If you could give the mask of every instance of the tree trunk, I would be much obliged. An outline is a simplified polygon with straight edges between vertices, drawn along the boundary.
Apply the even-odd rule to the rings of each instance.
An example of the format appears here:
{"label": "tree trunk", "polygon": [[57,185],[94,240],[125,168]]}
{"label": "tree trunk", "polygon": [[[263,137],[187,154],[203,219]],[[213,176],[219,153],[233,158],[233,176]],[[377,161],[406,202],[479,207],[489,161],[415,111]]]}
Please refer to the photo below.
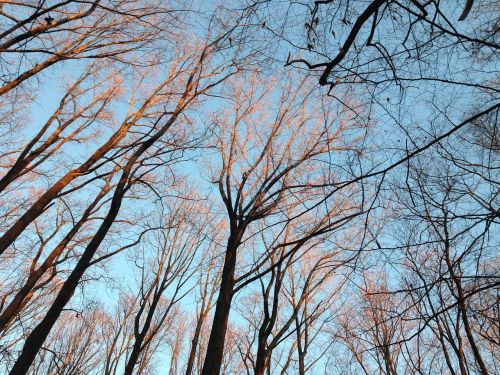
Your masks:
{"label": "tree trunk", "polygon": [[[455,273],[453,264],[450,257],[450,248],[451,246],[449,238],[448,226],[446,221],[444,226],[445,238],[445,258],[450,275],[457,289],[458,294],[457,299],[459,309],[461,313],[465,331],[474,356],[482,375],[489,375],[489,372],[482,358],[480,351],[476,344],[468,318],[467,313],[467,309],[465,303],[465,296],[460,278]],[[445,220],[447,220],[447,215],[445,212]]]}
{"label": "tree trunk", "polygon": [[28,301],[31,295],[33,294],[35,285],[42,277],[49,268],[54,267],[54,262],[61,254],[66,247],[81,228],[85,224],[98,203],[108,191],[108,185],[106,184],[91,204],[87,208],[80,219],[71,229],[53,250],[39,268],[30,272],[26,281],[22,287],[16,294],[14,298],[2,312],[0,315],[0,332],[3,331],[12,320],[22,309]]}
{"label": "tree trunk", "polygon": [[229,237],[228,242],[218,298],[216,304],[212,327],[207,348],[203,367],[202,371],[202,375],[216,375],[220,373],[223,355],[225,339],[232,299],[234,294],[234,276],[236,261],[236,254],[242,235],[241,231],[238,233],[233,232]]}
{"label": "tree trunk", "polygon": [[139,338],[136,338],[133,348],[128,360],[124,371],[124,375],[132,375],[133,370],[139,358],[141,350],[141,346],[143,341],[143,337]]}
{"label": "tree trunk", "polygon": [[[131,170],[141,155],[168,130],[177,118],[193,85],[192,78],[198,69],[197,67],[191,75],[183,95],[179,101],[175,112],[156,134],[143,143],[131,157],[124,168],[114,192],[109,211],[94,237],[89,243],[77,264],[64,284],[43,320],[35,328],[27,338],[21,353],[9,374],[14,375],[26,374],[52,328],[62,312],[65,306],[70,300],[84,273],[89,266],[95,253],[117,217],[131,176]],[[121,126],[119,130],[112,135],[110,139],[83,164],[76,170],[83,169],[94,163],[94,158],[100,153],[105,154],[116,142],[124,137],[132,124],[128,123]],[[2,243],[3,237],[0,241],[0,252],[13,242],[15,238],[8,244]],[[56,185],[60,184],[69,175],[75,177],[74,170],[60,180]],[[43,195],[48,194],[53,188]],[[21,217],[18,222],[23,221]]]}
{"label": "tree trunk", "polygon": [[303,352],[299,350],[298,352],[299,364],[299,374],[301,375],[305,375],[305,361],[304,354]]}
{"label": "tree trunk", "polygon": [[257,356],[255,362],[254,374],[257,375],[264,375],[267,364],[266,358],[268,357],[268,354],[265,347],[266,345],[266,337],[263,337],[263,335],[259,334],[257,353]]}
{"label": "tree trunk", "polygon": [[135,341],[130,355],[125,368],[124,375],[132,375],[133,370],[138,361],[140,355],[143,348],[144,339],[150,328],[151,324],[156,308],[161,296],[161,291],[158,295],[154,295],[152,303],[148,310],[146,318],[144,324],[142,328],[139,333],[139,328],[140,320],[144,306],[146,306],[146,300],[143,306],[137,315],[135,323],[136,328],[135,337]]}
{"label": "tree trunk", "polygon": [[198,345],[202,327],[204,320],[205,317],[204,312],[202,312],[196,326],[193,338],[191,342],[191,346],[187,364],[185,375],[191,375],[194,367],[194,363],[196,358],[196,353]]}
{"label": "tree trunk", "polygon": [[302,335],[300,329],[300,325],[297,314],[295,317],[296,329],[296,340],[297,346],[298,362],[298,366],[299,374],[301,375],[305,375],[305,355],[304,351],[302,347]]}
{"label": "tree trunk", "polygon": [[34,329],[27,338],[20,354],[9,374],[16,375],[27,374],[30,367],[52,328],[61,314],[64,308],[71,298],[75,291],[81,278],[88,267],[95,253],[111,227],[119,211],[122,201],[124,192],[123,187],[128,176],[123,175],[120,182],[124,184],[115,191],[109,212],[92,240],[91,240],[74,269],[66,280],[50,308],[44,318]]}

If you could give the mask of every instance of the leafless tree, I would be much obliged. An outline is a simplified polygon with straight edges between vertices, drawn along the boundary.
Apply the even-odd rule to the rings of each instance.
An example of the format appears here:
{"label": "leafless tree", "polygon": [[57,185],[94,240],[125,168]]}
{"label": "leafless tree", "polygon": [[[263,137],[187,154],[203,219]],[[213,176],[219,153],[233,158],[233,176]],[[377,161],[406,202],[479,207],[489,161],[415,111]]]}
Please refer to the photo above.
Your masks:
{"label": "leafless tree", "polygon": [[[0,13],[0,50],[1,56],[0,65],[2,72],[2,85],[0,89],[0,95],[5,95],[25,81],[37,75],[55,64],[74,59],[110,59],[129,63],[151,65],[159,62],[162,56],[154,50],[161,47],[160,41],[170,38],[174,35],[172,27],[179,27],[181,12],[176,11],[176,4],[166,4],[162,2],[129,0],[117,3],[112,1],[90,0],[92,1],[28,1],[24,2],[10,1],[2,1]],[[140,52],[141,57],[134,52]]]}
{"label": "leafless tree", "polygon": [[500,372],[499,225],[498,56],[499,5],[493,0],[467,0],[459,5],[433,0],[240,1],[226,4],[149,0],[36,0],[20,1],[0,0],[0,303],[0,371],[12,374],[204,374],[353,374],[488,375]]}
{"label": "leafless tree", "polygon": [[[138,302],[133,305],[137,306],[131,317],[133,321],[133,332],[134,336],[132,346],[126,360],[125,373],[132,374],[135,366],[139,365],[141,353],[147,350],[151,343],[160,336],[167,335],[170,326],[165,322],[179,303],[193,287],[190,283],[191,277],[196,273],[198,258],[197,253],[204,244],[207,236],[206,227],[209,221],[207,216],[200,213],[192,212],[195,208],[186,204],[180,204],[173,207],[167,218],[171,217],[157,234],[152,245],[157,247],[155,259],[146,259],[142,261],[139,292],[137,296]],[[179,355],[178,341],[173,348],[173,354]],[[176,364],[172,355],[172,366]],[[194,223],[203,223],[196,227]]]}
{"label": "leafless tree", "polygon": [[[153,115],[152,125],[145,127],[144,132],[135,139],[130,139],[124,158],[121,174],[114,188],[108,210],[94,235],[79,258],[78,262],[71,272],[44,318],[27,338],[22,352],[16,364],[10,372],[14,373],[27,370],[46,337],[72,295],[85,271],[98,260],[92,259],[118,215],[125,195],[136,183],[148,183],[143,177],[156,168],[155,160],[169,157],[176,148],[169,144],[166,134],[184,111],[200,97],[235,72],[233,63],[218,65],[209,70],[210,60],[220,43],[225,41],[225,35],[216,37],[214,42],[202,43],[199,48],[188,52],[178,61],[174,62],[167,78],[155,87],[137,111],[132,112],[108,141],[97,149],[88,160],[61,178],[40,197],[4,234],[2,239],[5,249],[24,231],[29,224],[45,211],[47,205],[60,194],[62,190],[79,176],[85,174],[97,164],[101,164],[104,156],[115,148],[117,143],[125,139],[132,126],[146,114],[146,110],[158,105],[161,100],[172,105],[171,111],[165,106],[158,112],[148,113],[148,116]],[[169,95],[170,85],[185,85],[179,94]],[[160,142],[161,138],[166,139],[165,143]],[[121,147],[117,152],[124,153]],[[105,258],[113,254],[107,254]]]}
{"label": "leafless tree", "polygon": [[[217,184],[228,215],[229,229],[222,278],[203,370],[203,374],[219,373],[220,369],[228,320],[234,293],[273,269],[265,269],[265,265],[276,249],[287,248],[282,259],[275,261],[277,266],[312,238],[336,229],[344,223],[362,214],[363,210],[354,198],[347,202],[332,193],[330,203],[320,207],[325,193],[322,187],[329,185],[329,175],[322,169],[324,165],[322,161],[330,152],[338,152],[339,157],[353,149],[361,137],[354,132],[360,130],[355,122],[350,122],[341,117],[335,118],[324,108],[314,105],[314,92],[309,90],[305,82],[295,86],[292,80],[285,82],[282,91],[275,94],[270,88],[258,86],[258,76],[253,76],[249,89],[237,85],[230,91],[236,107],[214,119],[220,128],[218,145],[221,161],[220,168],[213,173],[213,181]],[[294,221],[301,222],[287,243],[269,241],[271,250],[260,250],[254,235],[273,227],[277,232],[286,230]],[[347,144],[342,136],[348,129],[353,132]],[[249,247],[254,250],[247,261],[244,249]],[[347,188],[343,193],[352,197],[355,189]],[[272,94],[278,98],[275,110],[272,106]],[[242,270],[239,276],[235,274],[237,264]],[[342,206],[342,216],[337,214]],[[267,108],[273,108],[271,114]]]}

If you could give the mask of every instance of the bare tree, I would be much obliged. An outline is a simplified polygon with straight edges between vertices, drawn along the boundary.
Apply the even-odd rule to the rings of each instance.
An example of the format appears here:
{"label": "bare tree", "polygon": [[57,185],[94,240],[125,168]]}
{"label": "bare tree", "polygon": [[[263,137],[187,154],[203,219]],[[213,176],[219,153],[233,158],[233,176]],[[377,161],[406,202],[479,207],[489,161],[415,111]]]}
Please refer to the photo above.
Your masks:
{"label": "bare tree", "polygon": [[59,375],[68,374],[80,374],[97,372],[100,368],[103,349],[103,333],[101,330],[101,325],[106,318],[104,312],[97,310],[93,310],[84,315],[74,314],[67,314],[57,324],[50,338],[48,347],[44,347],[35,361],[33,368],[33,374],[55,374]]}
{"label": "bare tree", "polygon": [[[2,1],[0,15],[0,65],[2,72],[2,85],[0,89],[1,96],[21,85],[25,81],[54,65],[68,60],[79,59],[109,59],[137,64],[151,65],[160,62],[161,54],[155,52],[155,48],[160,48],[162,43],[157,43],[172,36],[172,27],[178,26],[180,12],[176,12],[176,5],[153,1],[144,2],[132,0],[117,3],[112,1],[92,0],[94,1],[50,1],[46,2],[32,1],[23,2],[9,1]],[[133,52],[141,52],[140,57]]]}
{"label": "bare tree", "polygon": [[[265,264],[276,248],[288,247],[278,265],[313,237],[333,230],[362,213],[354,199],[344,206],[343,215],[338,217],[339,208],[346,202],[333,195],[326,209],[320,205],[325,193],[322,188],[329,185],[329,175],[322,169],[324,165],[321,160],[331,152],[338,151],[339,158],[360,140],[355,133],[347,143],[340,137],[349,129],[355,132],[357,125],[342,118],[332,118],[326,109],[314,105],[314,94],[304,82],[295,87],[290,81],[285,83],[282,91],[275,94],[270,87],[259,88],[258,77],[254,76],[248,89],[236,85],[229,95],[234,98],[235,108],[229,113],[225,113],[214,121],[220,126],[218,146],[222,165],[214,174],[213,180],[217,184],[228,215],[229,231],[221,283],[203,370],[203,374],[219,373],[223,355],[224,341],[234,292],[272,270],[265,270]],[[300,228],[287,243],[272,243],[272,251],[259,250],[254,235],[272,227],[281,232],[295,220],[301,223]],[[243,249],[249,247],[255,250],[249,260],[245,260]],[[275,111],[271,104],[273,94],[278,97]],[[237,264],[241,264],[240,268],[246,267],[239,275],[235,274]],[[273,108],[271,114],[267,108]]]}
{"label": "bare tree", "polygon": [[[207,235],[206,226],[209,220],[200,213],[193,212],[194,207],[187,204],[180,204],[173,207],[165,220],[167,220],[162,231],[158,232],[152,245],[158,248],[155,259],[146,259],[142,262],[139,288],[137,307],[132,315],[134,336],[132,348],[128,354],[125,367],[125,374],[132,374],[135,366],[139,364],[141,353],[145,351],[154,339],[162,335],[167,335],[168,326],[166,322],[172,312],[191,289],[190,280],[198,268],[197,252],[204,243]],[[178,355],[179,351],[177,347],[173,352]],[[194,225],[198,222],[205,223],[198,226]]]}
{"label": "bare tree", "polygon": [[[45,339],[71,297],[86,269],[92,265],[92,258],[114,222],[118,214],[126,192],[136,183],[142,182],[141,177],[155,165],[149,167],[146,161],[165,152],[162,146],[152,155],[148,154],[162,137],[166,134],[182,113],[202,95],[219,83],[234,73],[233,64],[217,66],[212,70],[207,71],[208,61],[213,54],[220,42],[225,39],[218,36],[215,42],[205,43],[201,48],[186,56],[181,67],[175,63],[168,78],[157,86],[138,112],[121,125],[118,131],[84,163],[61,179],[46,192],[38,200],[3,236],[4,245],[8,246],[26,228],[27,224],[43,212],[45,206],[66,186],[80,174],[97,162],[127,134],[132,124],[142,116],[144,108],[157,103],[158,99],[165,98],[165,90],[172,81],[179,85],[179,79],[184,85],[183,89],[179,95],[174,95],[172,112],[163,111],[159,113],[147,133],[132,144],[132,148],[122,169],[121,175],[114,189],[109,209],[91,241],[89,242],[71,273],[65,282],[45,317],[27,338],[22,352],[11,372],[13,373],[26,372]],[[145,164],[145,170],[140,168]]]}
{"label": "bare tree", "polygon": [[458,6],[443,1],[252,1],[223,4],[150,0],[43,0],[0,1],[0,334],[1,370],[11,374],[204,374],[351,374],[488,375],[500,372],[498,128],[498,3],[491,0],[466,1]]}

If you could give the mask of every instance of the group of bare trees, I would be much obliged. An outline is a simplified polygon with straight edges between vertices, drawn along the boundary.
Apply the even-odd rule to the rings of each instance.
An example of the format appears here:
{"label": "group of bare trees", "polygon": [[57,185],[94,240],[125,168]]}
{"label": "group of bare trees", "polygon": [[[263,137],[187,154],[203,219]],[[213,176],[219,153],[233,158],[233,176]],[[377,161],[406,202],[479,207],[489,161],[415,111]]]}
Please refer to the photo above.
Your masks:
{"label": "group of bare trees", "polygon": [[0,369],[5,374],[321,374],[494,374],[500,372],[499,142],[498,127],[498,32],[500,9],[494,0],[466,1],[460,7],[440,1],[243,1],[232,4],[149,0],[0,0]]}

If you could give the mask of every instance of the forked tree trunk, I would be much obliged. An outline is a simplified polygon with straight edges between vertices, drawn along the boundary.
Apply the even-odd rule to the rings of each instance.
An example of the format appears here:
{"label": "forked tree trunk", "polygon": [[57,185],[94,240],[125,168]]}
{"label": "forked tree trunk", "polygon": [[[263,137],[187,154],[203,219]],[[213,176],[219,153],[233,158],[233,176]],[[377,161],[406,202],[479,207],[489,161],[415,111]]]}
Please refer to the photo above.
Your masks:
{"label": "forked tree trunk", "polygon": [[144,338],[141,334],[141,338],[136,338],[136,340],[134,343],[133,348],[128,360],[124,371],[124,375],[131,375],[133,372],[133,370],[138,361],[141,351],[141,346]]}
{"label": "forked tree trunk", "polygon": [[[143,348],[144,341],[146,336],[149,331],[157,306],[161,296],[161,292],[154,296],[150,307],[147,312],[146,318],[142,329],[139,330],[140,319],[142,314],[138,314],[136,317],[135,325],[138,329],[135,333],[135,339],[133,347],[124,371],[124,375],[132,375],[134,368],[138,361]],[[142,310],[147,303],[144,303]]]}

